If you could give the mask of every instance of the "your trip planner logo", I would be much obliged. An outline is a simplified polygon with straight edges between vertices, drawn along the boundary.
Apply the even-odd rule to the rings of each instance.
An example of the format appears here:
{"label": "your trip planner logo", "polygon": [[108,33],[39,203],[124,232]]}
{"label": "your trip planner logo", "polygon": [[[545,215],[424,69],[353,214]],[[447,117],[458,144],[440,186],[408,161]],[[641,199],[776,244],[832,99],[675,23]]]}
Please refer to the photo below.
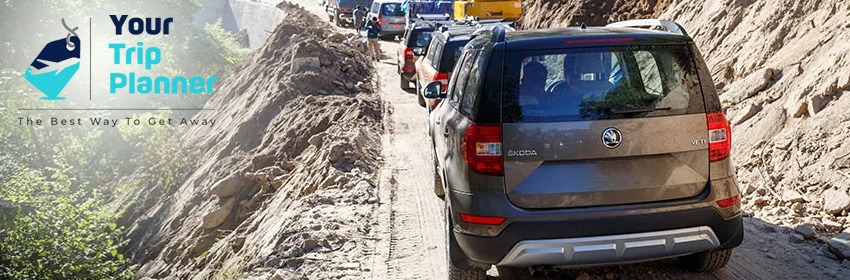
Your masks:
{"label": "your trip planner logo", "polygon": [[41,100],[63,100],[66,98],[58,96],[80,68],[80,53],[81,45],[80,40],[76,33],[77,27],[69,28],[64,19],[61,20],[63,26],[68,32],[65,38],[59,39],[48,43],[31,63],[23,75],[24,78],[45,95]]}

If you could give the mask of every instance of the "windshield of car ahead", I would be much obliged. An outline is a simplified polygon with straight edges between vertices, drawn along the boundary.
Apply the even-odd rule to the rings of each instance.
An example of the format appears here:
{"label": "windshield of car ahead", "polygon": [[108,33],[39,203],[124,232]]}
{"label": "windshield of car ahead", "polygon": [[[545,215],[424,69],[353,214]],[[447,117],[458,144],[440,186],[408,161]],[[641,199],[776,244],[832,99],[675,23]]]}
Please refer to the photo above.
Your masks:
{"label": "windshield of car ahead", "polygon": [[386,3],[382,5],[381,10],[381,15],[386,16],[404,16],[404,13],[401,8],[401,4],[399,3]]}
{"label": "windshield of car ahead", "polygon": [[408,45],[412,47],[418,48],[427,47],[430,42],[433,30],[421,30],[419,31],[414,31],[411,35],[411,37]]}
{"label": "windshield of car ahead", "polygon": [[505,122],[541,122],[582,121],[666,116],[704,112],[704,104],[696,69],[688,45],[664,45],[549,50],[529,52],[507,52],[506,75],[503,94],[503,114]]}

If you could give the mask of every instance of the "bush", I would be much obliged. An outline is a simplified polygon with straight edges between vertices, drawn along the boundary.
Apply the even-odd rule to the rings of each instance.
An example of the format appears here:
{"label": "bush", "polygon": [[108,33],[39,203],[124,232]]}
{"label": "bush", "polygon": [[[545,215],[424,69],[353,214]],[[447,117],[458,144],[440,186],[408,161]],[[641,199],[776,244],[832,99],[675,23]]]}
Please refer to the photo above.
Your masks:
{"label": "bush", "polygon": [[[68,169],[54,170],[51,180],[45,180],[42,172],[22,167],[6,184],[0,191],[0,196],[18,207],[17,214],[0,227],[0,275],[1,279],[131,279],[135,268],[118,251],[123,243],[120,238],[121,230],[112,222],[115,218],[106,207],[101,197],[97,192],[87,193],[81,190],[72,191],[70,178],[65,175]],[[65,166],[60,162],[57,166]]]}

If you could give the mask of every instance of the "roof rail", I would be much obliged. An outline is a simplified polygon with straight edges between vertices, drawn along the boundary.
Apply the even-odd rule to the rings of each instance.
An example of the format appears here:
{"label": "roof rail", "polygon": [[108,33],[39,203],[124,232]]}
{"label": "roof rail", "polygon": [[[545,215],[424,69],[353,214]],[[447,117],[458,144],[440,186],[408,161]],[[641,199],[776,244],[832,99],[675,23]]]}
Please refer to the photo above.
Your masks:
{"label": "roof rail", "polygon": [[492,33],[490,40],[493,42],[501,42],[505,41],[505,35],[507,31],[514,31],[516,30],[512,27],[501,24],[495,24],[493,25],[485,26],[473,32],[472,37],[476,37],[482,33],[486,31],[491,31]]}
{"label": "roof rail", "polygon": [[668,32],[674,33],[688,37],[688,34],[682,26],[675,22],[667,20],[655,19],[643,19],[639,20],[632,20],[617,22],[606,25],[606,27],[623,28],[636,28],[648,26],[658,26],[666,28]]}
{"label": "roof rail", "polygon": [[449,13],[445,13],[443,14],[416,14],[416,19],[423,21],[446,21],[451,19],[451,15],[447,14]]}

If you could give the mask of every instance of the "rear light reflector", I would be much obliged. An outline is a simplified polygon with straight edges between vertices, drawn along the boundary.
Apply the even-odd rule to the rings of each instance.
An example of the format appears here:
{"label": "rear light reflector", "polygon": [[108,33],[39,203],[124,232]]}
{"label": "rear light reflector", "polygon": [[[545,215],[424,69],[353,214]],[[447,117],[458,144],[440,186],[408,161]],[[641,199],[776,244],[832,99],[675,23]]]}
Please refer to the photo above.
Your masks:
{"label": "rear light reflector", "polygon": [[726,118],[725,114],[721,112],[716,112],[712,113],[707,113],[706,116],[708,128],[709,156],[710,162],[720,161],[728,157],[731,149],[731,128],[729,123]]}
{"label": "rear light reflector", "polygon": [[478,173],[488,175],[502,176],[504,173],[504,162],[501,150],[501,125],[481,125],[472,123],[467,128],[463,136],[462,145],[464,159],[469,168]]}
{"label": "rear light reflector", "polygon": [[478,216],[461,213],[460,215],[461,219],[465,222],[477,224],[490,225],[499,225],[503,223],[506,219],[506,217],[484,216]]}
{"label": "rear light reflector", "polygon": [[445,92],[447,89],[449,78],[448,73],[444,73],[440,72],[441,73],[436,73],[433,78],[434,81],[439,81],[441,84],[441,91]]}
{"label": "rear light reflector", "polygon": [[414,59],[413,48],[411,47],[407,47],[404,52],[404,55],[406,59]]}
{"label": "rear light reflector", "polygon": [[738,204],[740,201],[740,196],[736,196],[732,197],[716,201],[717,205],[721,208],[727,208],[734,205]]}

